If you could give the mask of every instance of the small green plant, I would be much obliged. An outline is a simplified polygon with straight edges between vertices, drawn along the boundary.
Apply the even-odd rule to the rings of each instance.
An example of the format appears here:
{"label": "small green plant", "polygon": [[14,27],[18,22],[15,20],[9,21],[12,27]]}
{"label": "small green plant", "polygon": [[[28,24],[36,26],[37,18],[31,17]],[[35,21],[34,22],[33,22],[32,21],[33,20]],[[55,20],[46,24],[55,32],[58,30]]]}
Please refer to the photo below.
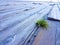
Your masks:
{"label": "small green plant", "polygon": [[48,24],[46,20],[40,19],[42,20],[38,20],[36,23],[36,24],[38,27],[47,28],[48,26]]}

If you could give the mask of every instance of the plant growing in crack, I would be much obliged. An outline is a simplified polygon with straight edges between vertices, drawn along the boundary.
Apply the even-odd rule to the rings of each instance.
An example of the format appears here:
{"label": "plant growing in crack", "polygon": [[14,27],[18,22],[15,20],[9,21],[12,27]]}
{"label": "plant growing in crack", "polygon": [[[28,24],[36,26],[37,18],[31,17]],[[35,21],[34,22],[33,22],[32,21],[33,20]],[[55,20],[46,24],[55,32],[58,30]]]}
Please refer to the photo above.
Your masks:
{"label": "plant growing in crack", "polygon": [[39,27],[46,28],[47,29],[48,28],[48,24],[46,20],[42,19],[41,20],[37,20],[36,25]]}

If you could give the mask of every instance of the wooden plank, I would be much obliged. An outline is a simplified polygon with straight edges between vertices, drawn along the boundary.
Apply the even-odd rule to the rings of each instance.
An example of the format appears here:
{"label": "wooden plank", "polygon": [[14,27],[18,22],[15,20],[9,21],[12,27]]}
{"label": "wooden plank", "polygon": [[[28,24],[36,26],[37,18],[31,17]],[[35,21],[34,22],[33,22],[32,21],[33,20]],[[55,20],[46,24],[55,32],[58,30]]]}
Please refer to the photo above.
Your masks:
{"label": "wooden plank", "polygon": [[[20,22],[30,17],[31,16],[37,13],[37,12],[39,12],[41,9],[39,10],[39,8],[36,8],[36,9],[30,10],[30,11],[23,13],[20,15],[20,13],[19,14],[17,14],[15,16],[13,15],[13,17],[12,17],[12,15],[9,16],[9,17],[11,16],[12,18],[9,18],[5,20],[5,19],[1,21],[2,22],[1,25],[6,25],[6,26],[2,26],[0,27],[0,30],[2,30],[8,26],[9,26],[9,23],[10,25],[15,23],[14,22],[19,22],[20,21]],[[38,9],[36,10],[36,9]],[[10,23],[12,23],[10,24]],[[31,11],[31,12],[30,11]],[[29,12],[30,12],[30,13]],[[26,13],[26,14],[25,14]],[[25,16],[26,15],[26,16]],[[3,29],[2,29],[3,28]]]}
{"label": "wooden plank", "polygon": [[[34,6],[34,7],[29,7],[27,6],[27,7],[26,6],[22,8],[21,10],[15,10],[15,11],[12,11],[4,14],[4,13],[0,15],[0,17],[2,21],[4,19],[5,20],[5,18],[12,17],[13,15],[18,15],[16,13],[18,13],[20,15],[27,13],[28,14],[30,12],[30,13],[33,13],[33,12],[36,13],[37,11],[44,9],[46,6],[44,6],[42,5],[42,6]],[[30,9],[28,11],[23,11],[27,9]],[[39,8],[39,7],[42,7],[42,8]],[[31,12],[30,11],[31,11]]]}
{"label": "wooden plank", "polygon": [[56,31],[56,45],[60,45],[60,22],[57,22],[56,28],[57,26]]}
{"label": "wooden plank", "polygon": [[48,19],[60,21],[60,12],[56,4],[53,9],[48,16]]}
{"label": "wooden plank", "polygon": [[32,45],[55,45],[55,39],[56,27],[56,23],[52,21],[48,21],[49,25],[48,29],[47,30],[45,29],[40,29],[40,31],[34,41]]}
{"label": "wooden plank", "polygon": [[[20,26],[22,26],[22,29],[24,29],[22,25],[26,25],[29,22],[29,24],[33,22],[31,22],[33,20],[35,22],[37,19],[41,19],[50,9],[47,10],[47,12],[43,13],[40,15],[37,16],[38,13],[36,15],[30,17],[30,20],[29,19],[25,20],[25,22],[22,23],[22,24],[20,24],[19,28],[20,28],[21,31],[21,27]],[[18,36],[16,36],[16,39],[14,40],[21,39],[21,38],[18,38]],[[6,36],[7,36],[8,34],[4,36],[4,40]],[[2,43],[6,44],[3,41],[5,41],[5,40],[2,41]],[[9,33],[10,36],[12,32],[11,33]],[[14,30],[16,29],[16,26]],[[9,40],[6,38],[6,40]],[[11,44],[14,45],[14,43]],[[17,31],[16,33],[18,33]],[[15,44],[17,44],[17,42]],[[47,8],[45,10],[46,10]],[[30,20],[32,20],[30,21]],[[23,24],[23,23],[25,23]],[[21,34],[23,36],[23,35]],[[11,39],[9,38],[9,39]],[[43,15],[42,14],[43,14]],[[34,18],[33,17],[34,17]],[[38,17],[39,17],[39,18]],[[27,22],[26,21],[27,21]],[[18,24],[19,25],[19,24]],[[28,25],[27,26],[28,26]],[[18,29],[18,28],[17,28]],[[13,30],[13,29],[12,30]],[[14,31],[15,32],[15,31]],[[5,33],[6,34],[6,33]],[[19,34],[20,35],[20,34]],[[20,41],[20,40],[19,40]],[[7,41],[6,41],[7,42]]]}
{"label": "wooden plank", "polygon": [[[41,19],[44,15],[47,15],[48,12],[49,12],[49,11],[52,8],[49,6],[45,9],[45,6],[42,6],[41,10],[40,7],[37,5],[36,9],[33,10],[29,10],[30,11],[24,12],[24,14],[22,13],[23,15],[16,16],[15,19],[14,16],[11,15],[11,13],[13,13],[14,14],[14,12],[7,13],[3,15],[2,18],[3,16],[7,16],[8,19],[7,20],[5,20],[6,22],[4,22],[4,20],[1,20],[2,22],[1,22],[2,28],[0,27],[1,29],[4,29],[5,31],[0,32],[0,37],[1,39],[0,39],[0,45],[17,45],[20,42],[20,44],[25,41],[24,40],[26,40],[26,38],[29,36],[30,33],[32,32],[35,25],[36,20]],[[12,18],[9,19],[8,17],[12,16]],[[24,20],[21,23],[20,20]],[[8,13],[10,16],[7,16]],[[15,11],[15,13],[18,11]],[[14,18],[13,20],[12,18]],[[13,22],[12,24],[11,22]],[[29,7],[29,6],[27,5]],[[32,11],[34,11],[32,12]],[[19,13],[19,14],[21,14]],[[31,15],[29,16],[29,15]],[[19,17],[19,16],[21,16]],[[19,20],[17,21],[17,20]],[[44,8],[44,9],[43,9]],[[38,9],[38,10],[37,9]],[[5,18],[4,18],[5,19]],[[32,21],[33,20],[33,21]],[[8,24],[7,24],[8,23]]]}

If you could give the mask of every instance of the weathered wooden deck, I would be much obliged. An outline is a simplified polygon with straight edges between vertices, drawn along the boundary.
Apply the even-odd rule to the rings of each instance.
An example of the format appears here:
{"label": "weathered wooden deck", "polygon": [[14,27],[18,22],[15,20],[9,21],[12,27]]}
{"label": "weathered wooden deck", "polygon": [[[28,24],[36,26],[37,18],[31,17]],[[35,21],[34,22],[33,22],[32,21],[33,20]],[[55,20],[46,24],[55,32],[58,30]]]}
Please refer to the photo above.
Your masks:
{"label": "weathered wooden deck", "polygon": [[40,30],[32,45],[60,45],[59,41],[60,42],[59,40],[60,38],[59,33],[60,35],[60,33],[57,32],[60,32],[60,27],[59,29],[60,25],[60,22],[48,20],[45,21],[47,21],[49,25],[48,29],[40,29]]}
{"label": "weathered wooden deck", "polygon": [[[0,45],[60,45],[60,39],[59,41],[60,37],[59,35],[60,33],[59,29],[60,31],[60,22],[55,21],[51,21],[47,19],[47,17],[52,9],[53,9],[54,6],[47,3],[38,2],[40,3],[34,2],[4,2],[0,4]],[[48,21],[49,25],[48,29],[47,30],[39,28],[37,28],[35,24],[38,19],[42,19],[42,18],[46,19]]]}

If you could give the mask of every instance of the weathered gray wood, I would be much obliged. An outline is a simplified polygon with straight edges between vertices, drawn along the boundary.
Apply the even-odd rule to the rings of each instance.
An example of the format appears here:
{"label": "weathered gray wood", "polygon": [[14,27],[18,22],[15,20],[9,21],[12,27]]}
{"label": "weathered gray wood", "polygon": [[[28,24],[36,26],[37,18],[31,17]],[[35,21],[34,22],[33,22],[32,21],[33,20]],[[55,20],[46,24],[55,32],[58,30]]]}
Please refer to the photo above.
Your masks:
{"label": "weathered gray wood", "polygon": [[56,45],[60,45],[60,22],[57,22],[56,25],[57,29],[56,27]]}
{"label": "weathered gray wood", "polygon": [[58,7],[57,6],[56,4],[53,9],[48,16],[49,19],[54,20],[58,20],[59,22],[60,18],[60,12]]}
{"label": "weathered gray wood", "polygon": [[[6,16],[7,19],[4,18],[4,20],[1,20],[2,23],[1,23],[1,25],[5,25],[5,26],[1,26],[0,30],[3,30],[4,28],[9,27],[9,24],[12,25],[14,24],[14,22],[19,22],[19,23],[25,19],[26,19],[31,16],[40,11],[41,9],[39,10],[39,8],[33,9],[27,12],[24,12],[23,10],[22,14],[18,12],[18,14],[15,13],[15,14],[14,13],[10,15],[9,13],[9,16]],[[7,17],[9,17],[8,19]],[[27,15],[25,16],[25,15]],[[45,7],[44,7],[45,8]],[[30,11],[31,11],[31,12]],[[30,13],[29,12],[30,12]],[[15,15],[15,16],[14,15]],[[11,23],[11,24],[10,23]]]}
{"label": "weathered gray wood", "polygon": [[[0,27],[1,32],[0,32],[0,45],[17,45],[17,44],[21,45],[27,38],[31,34],[32,35],[31,33],[33,30],[35,26],[35,24],[38,19],[41,19],[44,15],[47,15],[50,10],[52,7],[51,6],[44,6],[44,5],[42,5],[40,6],[40,5],[37,5],[33,7],[37,7],[31,10],[25,12],[20,12],[20,13],[18,13],[19,11],[13,11],[14,12],[4,13],[4,14],[2,14],[1,18],[2,17],[1,20],[0,20],[1,22],[0,23],[2,27]],[[30,6],[27,5],[26,7],[23,7],[25,8],[28,7],[29,8]],[[3,19],[3,17],[7,16],[8,17]],[[17,12],[18,14],[15,13]],[[10,15],[8,16],[8,14]],[[22,21],[21,23],[20,21]],[[41,8],[41,7],[43,7]],[[12,14],[14,14],[12,15]],[[11,17],[13,17],[11,18]],[[11,22],[13,22],[11,23]],[[27,3],[28,4],[28,3]],[[30,4],[29,5],[30,5]],[[22,10],[21,10],[22,11]],[[19,15],[20,14],[20,15]],[[3,20],[2,19],[3,19]],[[5,31],[4,31],[5,30]]]}
{"label": "weathered gray wood", "polygon": [[[49,26],[47,30],[45,29],[40,29],[40,31],[34,41],[32,45],[59,45],[60,44],[59,41],[60,43],[59,38],[60,40],[59,36],[60,32],[59,31],[60,28],[58,28],[60,24],[60,23],[55,21],[51,21],[47,20],[47,21],[49,24]],[[57,31],[57,32],[56,33],[56,31]],[[58,34],[58,32],[59,32],[59,33]]]}

